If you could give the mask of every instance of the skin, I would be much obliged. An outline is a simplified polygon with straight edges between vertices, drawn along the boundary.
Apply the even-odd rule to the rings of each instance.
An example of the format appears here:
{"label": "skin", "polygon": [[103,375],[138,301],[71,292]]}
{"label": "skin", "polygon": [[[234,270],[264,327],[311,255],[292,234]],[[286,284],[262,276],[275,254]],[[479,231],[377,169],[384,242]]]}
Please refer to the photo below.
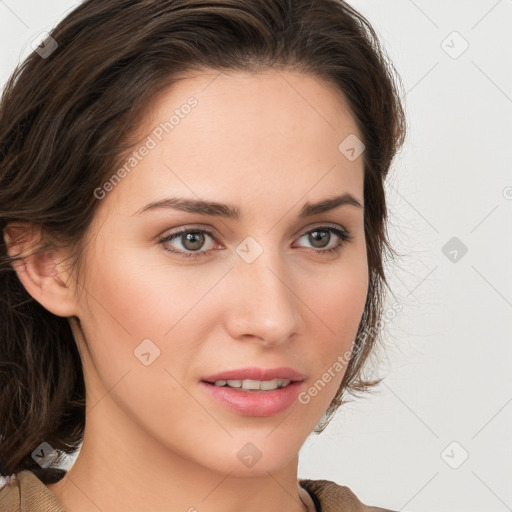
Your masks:
{"label": "skin", "polygon": [[[346,366],[306,405],[296,402],[291,408],[269,417],[252,417],[233,412],[212,399],[198,384],[203,376],[234,368],[290,366],[307,376],[301,388],[306,391],[344,353],[351,350],[367,297],[368,271],[362,209],[347,204],[304,220],[297,217],[303,205],[349,192],[363,204],[363,157],[350,162],[337,147],[350,134],[361,136],[340,92],[318,78],[292,71],[271,71],[255,74],[204,71],[179,82],[155,98],[140,125],[140,136],[146,136],[192,95],[199,103],[100,203],[88,233],[81,280],[78,284],[65,261],[65,249],[25,258],[15,269],[29,293],[55,315],[69,317],[82,358],[87,392],[87,424],[81,453],[63,481],[48,486],[69,512],[104,511],[176,510],[205,512],[305,510],[297,488],[298,452],[334,397],[345,371]],[[165,209],[134,213],[149,202],[176,195],[238,205],[242,215],[238,220]],[[166,252],[158,239],[183,226],[214,229],[214,239],[206,235],[201,250],[211,254],[193,260]],[[306,233],[327,223],[346,229],[353,238],[337,252],[323,254]],[[160,349],[160,355],[147,367],[134,354],[135,348],[147,337]],[[237,246],[249,235],[264,249],[250,265],[236,252]],[[260,460],[249,469],[237,457],[238,451],[249,441],[263,454]],[[4,234],[12,255],[25,247],[13,242],[14,225]],[[164,244],[179,251],[191,247],[180,237]],[[336,245],[337,235],[331,232],[329,247]]]}

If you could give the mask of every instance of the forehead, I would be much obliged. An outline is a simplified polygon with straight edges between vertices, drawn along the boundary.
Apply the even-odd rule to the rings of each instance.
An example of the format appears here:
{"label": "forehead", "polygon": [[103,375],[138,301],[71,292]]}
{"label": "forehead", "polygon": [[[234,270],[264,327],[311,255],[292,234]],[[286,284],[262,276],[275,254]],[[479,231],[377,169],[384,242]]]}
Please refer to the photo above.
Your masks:
{"label": "forehead", "polygon": [[333,85],[316,77],[292,71],[269,71],[261,73],[221,72],[210,70],[191,74],[156,94],[148,106],[137,130],[138,143],[132,147],[135,153],[145,145],[151,147],[107,199],[111,201],[124,199],[132,205],[131,212],[143,200],[155,200],[158,195],[194,195],[232,202],[233,195],[249,204],[254,200],[261,204],[263,198],[280,200],[278,196],[286,192],[286,202],[292,203],[311,190],[312,198],[346,192],[362,198],[363,172],[362,158],[351,161],[338,149],[341,142],[350,136],[360,136],[356,122],[341,94]]}
{"label": "forehead", "polygon": [[276,132],[282,133],[284,128],[293,127],[298,134],[310,135],[322,128],[339,134],[352,133],[359,135],[357,124],[349,108],[344,95],[333,83],[313,75],[297,71],[271,70],[256,72],[204,70],[200,71],[189,71],[169,87],[164,89],[155,95],[147,106],[145,119],[141,121],[139,135],[143,135],[158,123],[169,119],[172,114],[184,106],[192,96],[197,100],[197,107],[185,116],[192,119],[196,129],[207,130],[212,117],[216,117],[218,122],[216,127],[210,127],[210,133],[216,133],[219,124],[225,129],[236,126],[235,134],[243,127],[256,128],[266,124],[266,129],[260,133],[252,132],[252,137],[269,135]]}

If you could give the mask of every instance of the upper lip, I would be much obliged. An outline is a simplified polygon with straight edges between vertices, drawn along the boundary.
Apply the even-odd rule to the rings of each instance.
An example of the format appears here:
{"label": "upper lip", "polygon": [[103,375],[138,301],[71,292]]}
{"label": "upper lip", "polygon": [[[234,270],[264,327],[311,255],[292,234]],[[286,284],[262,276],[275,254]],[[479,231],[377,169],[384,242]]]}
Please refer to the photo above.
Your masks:
{"label": "upper lip", "polygon": [[224,371],[216,374],[210,375],[201,379],[206,382],[213,383],[220,380],[243,380],[248,379],[252,380],[265,381],[276,379],[285,379],[293,381],[301,381],[305,379],[305,376],[301,373],[289,367],[279,367],[266,369],[255,367],[248,367],[237,369]]}

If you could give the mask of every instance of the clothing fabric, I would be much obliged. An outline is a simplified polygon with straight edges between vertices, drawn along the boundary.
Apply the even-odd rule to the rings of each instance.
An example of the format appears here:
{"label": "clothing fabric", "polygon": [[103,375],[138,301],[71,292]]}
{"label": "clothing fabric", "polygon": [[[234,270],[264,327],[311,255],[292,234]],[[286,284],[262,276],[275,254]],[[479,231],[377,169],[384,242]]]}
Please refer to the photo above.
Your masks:
{"label": "clothing fabric", "polygon": [[[52,491],[37,478],[31,471],[25,470],[16,474],[14,479],[5,484],[0,490],[0,512],[67,512]],[[394,512],[388,509],[364,505],[349,488],[327,480],[298,479],[300,498],[307,507],[309,512]]]}

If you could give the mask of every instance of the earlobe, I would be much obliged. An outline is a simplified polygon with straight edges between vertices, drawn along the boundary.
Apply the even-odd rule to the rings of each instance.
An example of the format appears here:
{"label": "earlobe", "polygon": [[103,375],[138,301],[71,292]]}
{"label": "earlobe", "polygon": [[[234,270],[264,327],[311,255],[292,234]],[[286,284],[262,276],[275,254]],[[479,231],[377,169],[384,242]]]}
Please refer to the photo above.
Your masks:
{"label": "earlobe", "polygon": [[68,317],[76,315],[76,303],[71,281],[67,273],[58,263],[66,259],[62,250],[52,249],[39,253],[35,249],[40,241],[40,230],[29,223],[18,222],[9,224],[4,229],[4,238],[9,256],[20,256],[17,260],[13,261],[12,266],[22,284],[30,295],[46,309],[57,316]]}

